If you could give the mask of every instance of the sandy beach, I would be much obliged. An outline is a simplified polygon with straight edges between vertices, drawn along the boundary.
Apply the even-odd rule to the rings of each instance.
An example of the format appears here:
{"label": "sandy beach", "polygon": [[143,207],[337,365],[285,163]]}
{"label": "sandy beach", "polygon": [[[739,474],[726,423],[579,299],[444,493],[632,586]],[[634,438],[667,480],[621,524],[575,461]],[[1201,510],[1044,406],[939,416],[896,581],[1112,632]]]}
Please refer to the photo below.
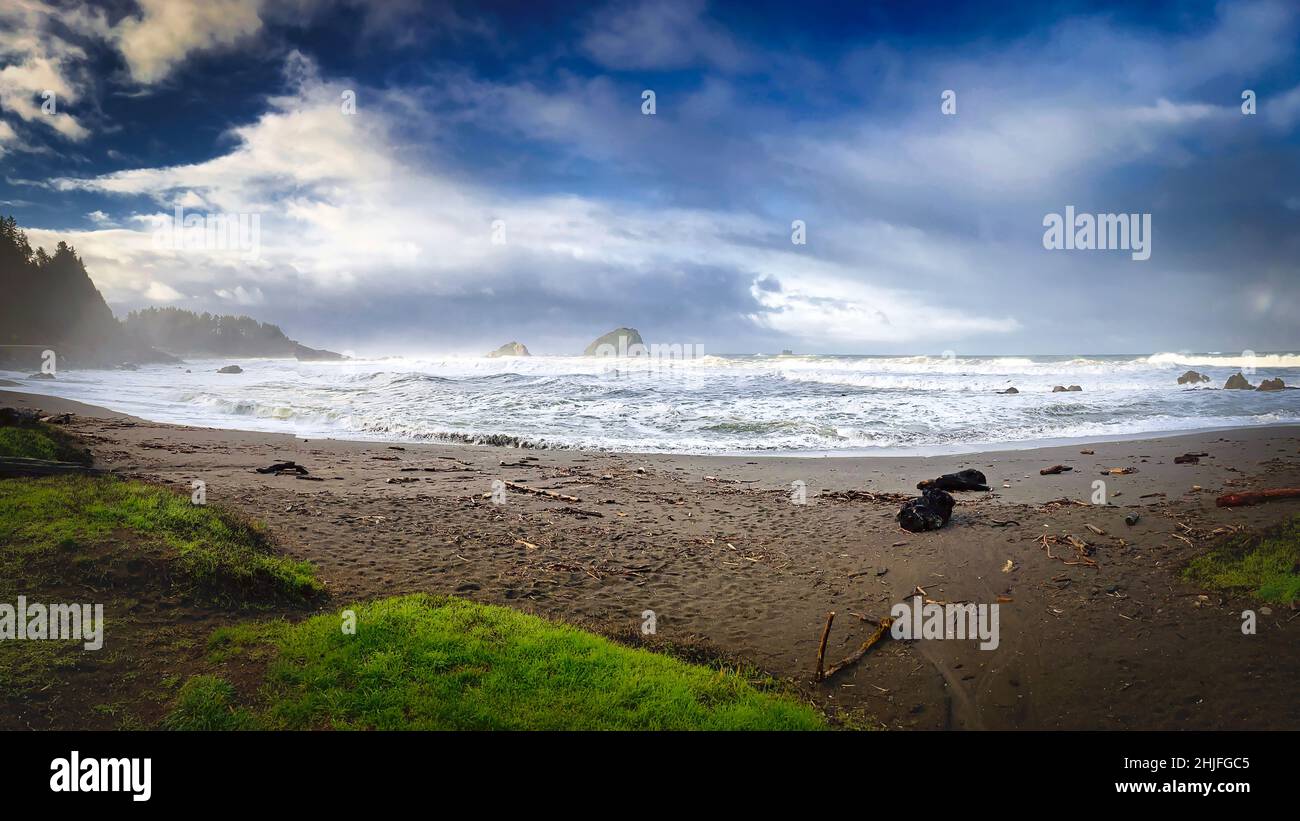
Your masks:
{"label": "sandy beach", "polygon": [[[100,468],[189,490],[192,479],[206,482],[208,499],[265,521],[291,555],[314,562],[330,589],[330,607],[369,597],[424,590],[509,606],[620,636],[637,633],[645,610],[654,610],[660,640],[701,644],[789,680],[826,707],[866,713],[883,728],[1120,729],[1299,728],[1300,622],[1294,611],[1200,590],[1181,579],[1181,567],[1232,529],[1258,530],[1300,512],[1297,500],[1239,509],[1215,508],[1219,492],[1300,484],[1300,427],[1262,427],[1106,443],[935,457],[750,458],[649,455],[298,439],[290,435],[165,425],[58,398],[0,390],[0,405],[74,414],[66,429],[86,440]],[[1000,646],[986,651],[970,641],[885,641],[859,663],[821,684],[813,680],[818,641],[829,611],[836,614],[826,653],[827,664],[850,654],[874,628],[859,615],[879,619],[919,587],[933,602],[1001,602]],[[992,491],[960,494],[950,525],[937,532],[908,534],[894,522],[900,494],[914,496],[917,481],[968,467],[985,472]],[[1040,543],[1042,534],[1083,538],[1093,564],[1070,564],[1072,552]],[[310,479],[260,474],[255,469],[286,459],[307,467]],[[565,495],[567,499],[507,489],[503,505],[491,500],[494,479]],[[1242,635],[1241,612],[1259,611],[1258,634]],[[1104,479],[1110,505],[1093,505],[1094,480]],[[1174,464],[1175,455],[1207,453],[1197,464]],[[796,481],[806,487],[806,505],[791,499]],[[1073,470],[1044,477],[1039,470],[1058,463]],[[1131,475],[1101,475],[1128,466]]]}

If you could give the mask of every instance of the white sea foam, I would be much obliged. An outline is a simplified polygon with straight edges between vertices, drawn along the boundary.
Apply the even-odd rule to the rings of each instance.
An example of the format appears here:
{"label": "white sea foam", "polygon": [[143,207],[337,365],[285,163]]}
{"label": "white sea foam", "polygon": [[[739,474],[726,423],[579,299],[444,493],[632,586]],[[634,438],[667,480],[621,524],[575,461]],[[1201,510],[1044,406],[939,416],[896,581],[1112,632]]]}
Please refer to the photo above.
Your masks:
{"label": "white sea foam", "polygon": [[[69,371],[54,381],[24,382],[24,390],[52,393],[160,421],[206,426],[289,432],[305,437],[486,442],[541,447],[599,448],[626,451],[799,453],[907,451],[950,452],[1078,437],[1105,438],[1190,429],[1300,422],[1300,392],[1213,391],[1237,370],[1254,366],[1253,381],[1276,376],[1300,384],[1300,355],[1289,353],[1053,357],[1019,356],[976,357],[712,356],[669,363],[572,357],[489,358],[448,356],[301,363],[294,360],[240,360],[244,374],[216,374],[225,361],[206,360],[127,371]],[[1191,366],[1212,377],[1210,382],[1195,387],[1175,384],[1177,375]],[[1051,393],[1053,385],[1082,385],[1083,392]],[[1017,396],[997,393],[1014,385]]]}

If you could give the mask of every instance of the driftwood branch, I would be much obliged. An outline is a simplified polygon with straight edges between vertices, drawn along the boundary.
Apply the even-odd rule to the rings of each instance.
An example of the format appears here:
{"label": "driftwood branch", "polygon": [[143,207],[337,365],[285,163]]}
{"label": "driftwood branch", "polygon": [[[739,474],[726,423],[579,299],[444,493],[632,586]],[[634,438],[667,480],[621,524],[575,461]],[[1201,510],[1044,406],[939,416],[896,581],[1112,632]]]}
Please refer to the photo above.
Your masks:
{"label": "driftwood branch", "polygon": [[[504,481],[505,487],[511,490],[549,497],[568,502],[580,502],[580,498],[550,490],[536,488],[532,488],[522,484],[510,481]],[[491,493],[485,493],[482,497],[487,498],[491,496]]]}
{"label": "driftwood branch", "polygon": [[831,628],[835,614],[832,610],[828,615],[820,640],[817,658],[816,680],[820,682],[823,678],[824,657]]}
{"label": "driftwood branch", "polygon": [[104,471],[76,463],[23,458],[7,458],[0,458],[0,476],[5,478],[39,476],[78,474],[83,475],[101,475]]}
{"label": "driftwood branch", "polygon": [[887,617],[880,620],[877,628],[854,653],[825,671],[825,677],[829,678],[838,672],[856,663],[863,658],[870,649],[888,634],[895,619]]}
{"label": "driftwood branch", "polygon": [[293,461],[285,461],[272,464],[263,468],[255,468],[256,472],[260,474],[270,474],[281,475],[288,474],[307,475],[309,472],[305,467],[297,464]]}
{"label": "driftwood branch", "polygon": [[1220,507],[1233,507],[1254,505],[1277,499],[1300,498],[1300,488],[1277,488],[1257,491],[1247,491],[1222,495],[1216,499],[1216,505]]}

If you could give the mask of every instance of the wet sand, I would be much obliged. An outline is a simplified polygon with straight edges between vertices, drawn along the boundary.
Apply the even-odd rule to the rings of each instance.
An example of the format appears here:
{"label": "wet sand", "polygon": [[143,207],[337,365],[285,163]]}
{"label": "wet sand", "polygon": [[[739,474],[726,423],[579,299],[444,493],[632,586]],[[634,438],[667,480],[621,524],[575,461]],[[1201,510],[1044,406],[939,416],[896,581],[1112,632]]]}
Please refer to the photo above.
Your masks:
{"label": "wet sand", "polygon": [[[670,641],[698,640],[794,682],[828,707],[864,712],[889,728],[1050,729],[1243,728],[1300,729],[1300,621],[1295,610],[1202,591],[1181,579],[1182,566],[1233,528],[1260,529],[1300,512],[1300,500],[1236,509],[1215,508],[1214,496],[1226,491],[1300,484],[1300,426],[1251,428],[1105,443],[934,457],[719,457],[620,454],[298,439],[291,435],[164,425],[53,397],[0,391],[0,404],[74,413],[69,429],[87,440],[99,467],[188,489],[195,478],[206,482],[208,499],[249,513],[267,523],[289,554],[315,562],[332,593],[331,608],[355,599],[418,591],[452,593],[617,633],[638,630],[645,610],[655,611],[658,635]],[[1000,603],[1000,647],[981,651],[974,641],[885,641],[857,664],[824,683],[813,681],[818,642],[828,611],[836,612],[826,655],[828,665],[850,654],[874,628],[855,614],[879,619],[920,586],[934,602]],[[941,531],[912,535],[896,526],[897,494],[914,495],[917,481],[969,467],[985,472],[992,491],[960,494],[951,523]],[[506,489],[504,505],[488,499],[495,479],[557,492],[577,501]],[[1042,534],[1088,541],[1092,565],[1080,564],[1068,545],[1043,548]],[[254,472],[281,459],[305,465],[313,481]],[[1259,612],[1257,635],[1241,634],[1241,611]],[[1092,505],[1095,480],[1105,480],[1108,506]],[[1174,464],[1175,455],[1206,452],[1199,464]],[[1071,472],[1041,477],[1040,468],[1069,464]],[[795,481],[805,484],[806,505],[792,500]],[[1102,476],[1103,469],[1136,467],[1132,475]],[[1142,517],[1133,527],[1123,521],[1133,511]]]}

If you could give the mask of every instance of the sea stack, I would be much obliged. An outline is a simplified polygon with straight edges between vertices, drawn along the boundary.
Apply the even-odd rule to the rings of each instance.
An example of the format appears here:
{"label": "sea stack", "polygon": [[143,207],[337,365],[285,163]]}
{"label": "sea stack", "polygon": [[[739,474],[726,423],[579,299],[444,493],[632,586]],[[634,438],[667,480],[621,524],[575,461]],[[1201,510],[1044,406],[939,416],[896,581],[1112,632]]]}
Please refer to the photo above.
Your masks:
{"label": "sea stack", "polygon": [[601,336],[588,345],[584,351],[584,356],[634,356],[646,354],[646,347],[639,332],[635,328],[620,327]]}
{"label": "sea stack", "polygon": [[522,356],[526,357],[531,355],[526,346],[519,342],[515,341],[511,341],[501,346],[497,349],[487,354],[488,357]]}
{"label": "sea stack", "polygon": [[1228,378],[1223,389],[1250,390],[1254,390],[1255,386],[1250,384],[1242,374],[1239,372]]}
{"label": "sea stack", "polygon": [[1282,378],[1275,378],[1273,379],[1264,379],[1256,390],[1263,391],[1274,391],[1287,389]]}
{"label": "sea stack", "polygon": [[1210,377],[1190,369],[1177,379],[1177,384],[1182,384],[1204,382],[1210,381]]}

